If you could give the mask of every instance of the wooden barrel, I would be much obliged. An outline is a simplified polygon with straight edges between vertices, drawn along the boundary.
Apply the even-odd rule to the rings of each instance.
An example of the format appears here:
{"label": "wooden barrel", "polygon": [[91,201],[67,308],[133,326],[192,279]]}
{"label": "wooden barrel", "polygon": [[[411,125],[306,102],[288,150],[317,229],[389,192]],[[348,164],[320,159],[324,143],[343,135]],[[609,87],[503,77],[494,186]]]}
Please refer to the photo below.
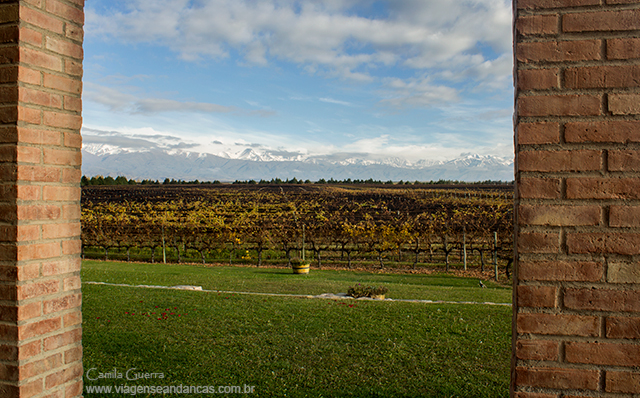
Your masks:
{"label": "wooden barrel", "polygon": [[296,274],[307,274],[309,273],[310,265],[308,264],[295,264],[297,265],[292,265],[293,273]]}

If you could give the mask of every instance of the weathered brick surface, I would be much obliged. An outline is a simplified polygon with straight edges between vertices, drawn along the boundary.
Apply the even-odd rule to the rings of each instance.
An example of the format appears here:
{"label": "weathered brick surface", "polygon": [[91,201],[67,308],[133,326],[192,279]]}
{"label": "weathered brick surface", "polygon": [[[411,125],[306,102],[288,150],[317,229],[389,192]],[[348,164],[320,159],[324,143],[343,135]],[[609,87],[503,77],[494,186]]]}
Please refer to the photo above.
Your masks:
{"label": "weathered brick surface", "polygon": [[518,136],[518,143],[522,145],[533,144],[552,144],[560,142],[560,128],[559,123],[547,123],[521,123],[517,126]]}
{"label": "weathered brick surface", "polygon": [[526,386],[559,389],[568,389],[595,390],[598,388],[600,371],[591,370],[543,367],[531,367],[520,367],[516,368],[515,381],[519,386]]}
{"label": "weathered brick surface", "polygon": [[80,230],[79,215],[80,146],[82,72],[83,0],[2,0],[0,4],[0,121],[0,248],[0,301],[0,334],[3,342],[0,346],[0,396],[25,398],[34,396],[71,398],[82,395],[81,332],[81,301],[79,277],[80,263],[78,253]]}
{"label": "weathered brick surface", "polygon": [[565,346],[565,356],[568,362],[573,363],[596,364],[601,365],[638,366],[638,358],[640,358],[640,346],[629,344],[590,343],[568,342]]}
{"label": "weathered brick surface", "polygon": [[560,226],[588,226],[599,225],[602,217],[602,209],[598,206],[545,206],[523,205],[519,207],[519,222],[523,225],[537,225]]}
{"label": "weathered brick surface", "polygon": [[603,263],[593,262],[577,261],[573,262],[563,261],[521,261],[519,264],[519,271],[518,276],[520,280],[537,281],[562,281],[567,282],[571,281],[590,282],[596,282],[601,280],[604,275],[604,267]]}
{"label": "weathered brick surface", "polygon": [[640,393],[640,372],[614,371],[609,371],[606,373],[605,386],[605,391],[613,393],[621,393],[636,394]]}
{"label": "weathered brick surface", "polygon": [[567,288],[564,294],[564,304],[567,308],[579,310],[603,311],[626,312],[640,312],[640,291],[634,290],[613,290],[599,289],[577,288]]}
{"label": "weathered brick surface", "polygon": [[592,316],[560,315],[554,314],[532,313],[522,313],[517,315],[516,323],[517,331],[524,334],[557,335],[587,336],[594,337],[599,336],[600,323],[598,317]]}
{"label": "weathered brick surface", "polygon": [[607,281],[610,283],[620,283],[624,284],[633,283],[640,283],[640,263],[631,261],[611,261],[608,266],[607,271]]}
{"label": "weathered brick surface", "polygon": [[517,358],[525,360],[546,361],[555,361],[558,359],[559,351],[559,345],[557,341],[535,340],[521,340],[517,342],[516,349],[516,354]]}
{"label": "weathered brick surface", "polygon": [[[585,94],[581,95],[571,94],[566,95],[536,95],[522,96],[518,99],[517,106],[517,111],[519,115],[524,117],[529,116],[596,116],[602,114],[602,98],[598,95]],[[631,102],[630,98],[627,102]]]}
{"label": "weathered brick surface", "polygon": [[635,339],[640,339],[640,318],[634,317],[610,317],[606,319],[606,338]]}
{"label": "weathered brick surface", "polygon": [[516,267],[514,314],[515,318],[512,397],[540,394],[570,398],[598,396],[624,397],[640,393],[639,359],[640,267],[638,260],[640,253],[640,119],[640,3],[636,0],[516,0],[515,8],[516,170]]}

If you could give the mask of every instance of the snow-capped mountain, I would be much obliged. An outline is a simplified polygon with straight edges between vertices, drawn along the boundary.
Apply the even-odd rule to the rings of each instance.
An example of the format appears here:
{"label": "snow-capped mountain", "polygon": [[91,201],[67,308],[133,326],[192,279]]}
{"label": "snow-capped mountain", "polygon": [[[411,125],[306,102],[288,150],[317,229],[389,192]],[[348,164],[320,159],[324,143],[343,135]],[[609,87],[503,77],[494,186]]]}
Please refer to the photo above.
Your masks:
{"label": "snow-capped mountain", "polygon": [[83,146],[83,174],[89,176],[100,175],[123,176],[136,179],[159,179],[170,178],[187,180],[222,181],[271,179],[276,178],[286,179],[293,178],[316,180],[321,179],[360,179],[422,181],[445,179],[466,181],[497,180],[509,181],[513,179],[513,160],[499,157],[468,154],[456,159],[445,161],[422,160],[413,163],[397,157],[375,157],[365,154],[337,154],[326,156],[307,156],[299,153],[266,151],[255,148],[246,148],[236,153],[203,154],[182,149],[141,148],[131,149],[103,143],[93,143]]}

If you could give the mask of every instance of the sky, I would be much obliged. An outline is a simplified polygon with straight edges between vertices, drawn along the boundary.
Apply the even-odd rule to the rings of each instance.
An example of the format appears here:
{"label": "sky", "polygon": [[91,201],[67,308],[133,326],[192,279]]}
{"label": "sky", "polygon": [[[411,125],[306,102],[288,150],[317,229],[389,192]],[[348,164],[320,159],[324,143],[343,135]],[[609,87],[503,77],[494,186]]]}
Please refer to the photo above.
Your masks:
{"label": "sky", "polygon": [[85,145],[110,143],[133,150],[150,147],[234,156],[249,149],[275,157],[342,156],[356,154],[372,157],[397,157],[413,162],[421,160],[449,160],[469,153],[513,157],[512,119],[513,105],[511,18],[511,0],[86,0],[83,133]]}

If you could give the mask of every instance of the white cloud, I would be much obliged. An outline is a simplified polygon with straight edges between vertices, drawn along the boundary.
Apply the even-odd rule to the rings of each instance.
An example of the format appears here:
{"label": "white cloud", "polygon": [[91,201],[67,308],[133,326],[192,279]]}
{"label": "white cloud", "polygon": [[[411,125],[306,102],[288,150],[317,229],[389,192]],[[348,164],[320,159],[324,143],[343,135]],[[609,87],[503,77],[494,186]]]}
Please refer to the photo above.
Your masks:
{"label": "white cloud", "polygon": [[[496,58],[511,53],[511,0],[396,0],[385,2],[388,15],[374,18],[359,16],[358,9],[372,6],[372,0],[202,0],[195,2],[187,0],[130,0],[124,9],[99,13],[87,6],[86,34],[120,39],[124,42],[147,42],[167,46],[187,60],[228,57],[233,50],[243,55],[243,63],[263,66],[278,60],[296,63],[309,72],[366,82],[374,80],[369,71],[383,67],[404,66],[424,72],[435,73],[449,70],[468,71],[468,75],[482,85],[485,80],[496,81],[495,73],[482,73],[481,64],[488,61],[487,69],[496,61],[481,56],[478,64],[479,47],[491,48]],[[511,71],[501,67],[499,72],[508,77]],[[494,87],[490,82],[485,88]]]}
{"label": "white cloud", "polygon": [[456,89],[442,85],[432,85],[430,79],[428,78],[403,80],[398,78],[392,78],[386,79],[386,88],[384,91],[387,97],[381,100],[381,104],[385,104],[395,108],[416,107],[427,107],[451,102],[455,102],[459,100],[458,92]]}
{"label": "white cloud", "polygon": [[350,102],[339,100],[334,99],[330,98],[319,98],[319,101],[327,103],[335,104],[352,107],[352,106],[355,106]]}
{"label": "white cloud", "polygon": [[103,105],[113,111],[125,112],[132,114],[151,114],[171,112],[177,112],[190,113],[194,112],[205,113],[237,113],[245,115],[249,115],[265,117],[274,116],[276,112],[268,109],[252,110],[250,111],[231,106],[226,106],[217,104],[187,101],[181,101],[159,98],[144,98],[125,91],[136,91],[136,88],[122,88],[108,87],[93,83],[87,82],[85,86],[84,98],[89,101]]}

